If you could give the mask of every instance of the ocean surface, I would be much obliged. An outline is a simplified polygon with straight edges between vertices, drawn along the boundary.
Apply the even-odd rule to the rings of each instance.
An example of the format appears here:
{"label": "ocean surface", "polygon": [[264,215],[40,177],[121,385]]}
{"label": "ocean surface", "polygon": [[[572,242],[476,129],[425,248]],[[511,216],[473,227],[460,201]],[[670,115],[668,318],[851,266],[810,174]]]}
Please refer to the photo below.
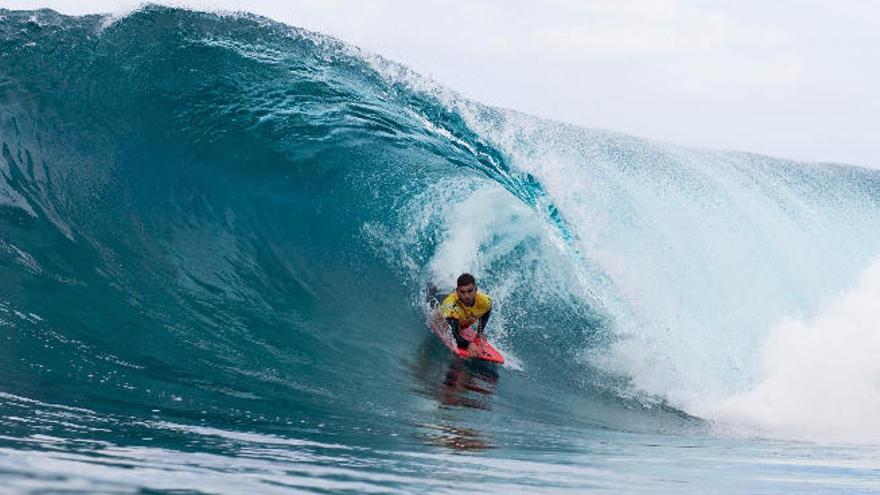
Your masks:
{"label": "ocean surface", "polygon": [[[793,162],[741,152],[693,149],[545,120],[472,102],[400,65],[331,38],[247,14],[219,14],[149,6],[123,17],[67,17],[48,10],[0,13],[0,493],[219,493],[880,493],[880,172],[843,165]],[[501,367],[454,359],[425,325],[427,283],[447,288],[466,270],[496,302],[487,335],[508,359]]]}

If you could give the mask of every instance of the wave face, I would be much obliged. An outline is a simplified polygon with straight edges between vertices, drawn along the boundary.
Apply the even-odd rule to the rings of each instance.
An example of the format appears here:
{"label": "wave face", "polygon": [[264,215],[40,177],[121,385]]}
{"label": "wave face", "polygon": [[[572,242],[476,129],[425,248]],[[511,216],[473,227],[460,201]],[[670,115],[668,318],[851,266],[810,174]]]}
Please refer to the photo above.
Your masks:
{"label": "wave face", "polygon": [[[276,484],[301,489],[367,491],[419,485],[425,490],[459,489],[412,474],[446,462],[449,477],[478,485],[485,473],[458,466],[446,449],[495,450],[509,462],[483,481],[495,492],[523,482],[524,472],[544,479],[538,486],[574,489],[620,484],[620,467],[591,465],[586,471],[536,468],[523,453],[602,450],[606,435],[669,435],[709,442],[720,432],[813,440],[880,442],[877,412],[876,284],[880,273],[872,263],[880,248],[880,173],[846,166],[796,163],[743,153],[687,149],[538,119],[469,102],[395,65],[329,38],[248,15],[221,15],[150,6],[121,19],[1,10],[0,159],[0,385],[4,455],[28,455],[36,464],[58,448],[83,465],[102,455],[135,469],[134,486],[168,489],[144,470],[201,452],[206,484],[189,486],[184,472],[171,487],[210,491],[267,490],[271,472],[290,469]],[[471,271],[496,302],[489,335],[509,360],[505,370],[486,369],[453,361],[425,328],[424,286],[430,281],[448,288],[461,271]],[[83,474],[55,466],[55,478],[31,472],[10,479],[24,487],[34,475],[47,485]],[[629,458],[653,460],[664,453],[630,448]],[[229,483],[225,471],[264,473]],[[827,408],[827,395],[848,385],[856,392],[836,394],[836,407]],[[838,427],[840,410],[850,411],[846,428]],[[94,471],[92,490],[108,481]]]}

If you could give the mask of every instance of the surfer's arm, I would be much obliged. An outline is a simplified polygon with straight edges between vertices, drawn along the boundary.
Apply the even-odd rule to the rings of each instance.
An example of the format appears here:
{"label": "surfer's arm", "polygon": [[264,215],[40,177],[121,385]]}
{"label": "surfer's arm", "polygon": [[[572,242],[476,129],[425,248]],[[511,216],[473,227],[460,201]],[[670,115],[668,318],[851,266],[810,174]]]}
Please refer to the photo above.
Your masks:
{"label": "surfer's arm", "polygon": [[449,324],[452,334],[456,341],[457,346],[460,348],[465,349],[469,346],[469,342],[463,338],[460,334],[460,324],[457,318],[446,318],[446,322]]}
{"label": "surfer's arm", "polygon": [[491,309],[488,311],[482,316],[479,319],[478,333],[481,334],[483,333],[488,321],[491,314]]}

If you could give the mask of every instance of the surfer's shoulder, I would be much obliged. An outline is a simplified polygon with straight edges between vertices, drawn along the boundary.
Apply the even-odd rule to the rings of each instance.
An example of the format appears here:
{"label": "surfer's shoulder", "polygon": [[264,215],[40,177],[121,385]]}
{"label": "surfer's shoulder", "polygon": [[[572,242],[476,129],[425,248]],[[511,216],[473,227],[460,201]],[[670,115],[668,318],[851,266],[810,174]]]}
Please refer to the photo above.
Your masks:
{"label": "surfer's shoulder", "polygon": [[455,292],[452,292],[442,300],[441,305],[444,306],[450,306],[457,305],[458,300],[457,296]]}
{"label": "surfer's shoulder", "polygon": [[492,305],[492,298],[487,294],[483,292],[478,291],[475,297],[476,301],[478,305],[487,309],[491,309]]}
{"label": "surfer's shoulder", "polygon": [[440,311],[446,316],[449,316],[450,314],[458,309],[458,299],[456,294],[457,293],[453,292],[445,297],[442,301],[439,306]]}

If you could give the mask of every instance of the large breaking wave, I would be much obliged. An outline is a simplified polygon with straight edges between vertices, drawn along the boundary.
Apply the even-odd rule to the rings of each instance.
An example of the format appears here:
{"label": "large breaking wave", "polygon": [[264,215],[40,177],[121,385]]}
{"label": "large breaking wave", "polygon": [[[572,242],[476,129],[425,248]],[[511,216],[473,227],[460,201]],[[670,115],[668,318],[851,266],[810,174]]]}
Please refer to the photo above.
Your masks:
{"label": "large breaking wave", "polygon": [[[0,168],[0,305],[3,339],[0,390],[15,397],[141,419],[167,413],[181,421],[240,425],[258,422],[321,437],[335,420],[334,436],[358,435],[390,419],[419,422],[419,407],[400,377],[427,372],[416,356],[424,352],[423,289],[429,280],[447,286],[461,271],[471,271],[498,303],[489,334],[508,357],[519,395],[528,399],[518,419],[537,422],[555,397],[575,395],[608,405],[613,412],[574,409],[567,414],[625,430],[672,409],[718,422],[719,428],[816,439],[879,441],[877,351],[877,269],[869,267],[880,250],[880,173],[846,166],[795,163],[746,153],[695,150],[547,121],[470,102],[394,64],[323,36],[259,18],[147,7],[121,19],[62,16],[52,12],[2,12],[0,63]],[[854,386],[828,406],[828,393]],[[625,414],[634,404],[645,412],[635,420]],[[838,428],[842,410],[851,426]]]}

